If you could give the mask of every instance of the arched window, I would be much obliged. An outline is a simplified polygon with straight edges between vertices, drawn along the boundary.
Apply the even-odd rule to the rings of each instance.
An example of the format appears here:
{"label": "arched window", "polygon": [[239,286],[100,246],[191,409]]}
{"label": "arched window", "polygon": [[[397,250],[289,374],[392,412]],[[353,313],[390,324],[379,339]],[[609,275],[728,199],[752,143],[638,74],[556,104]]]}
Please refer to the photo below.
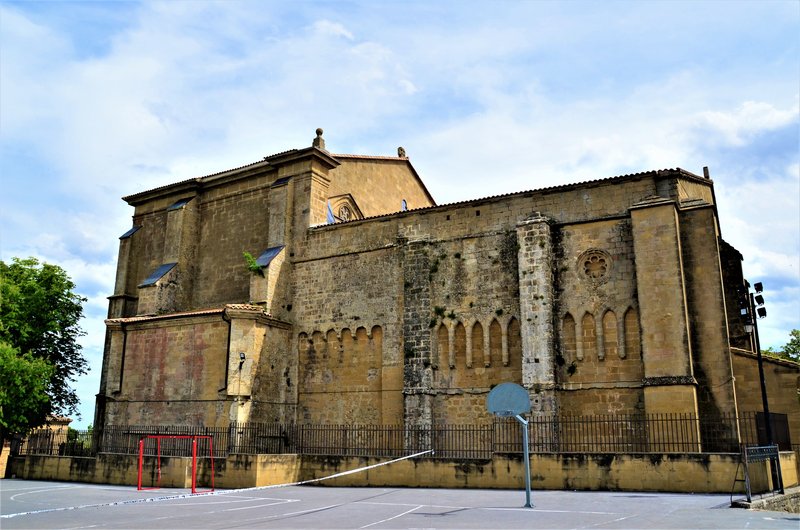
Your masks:
{"label": "arched window", "polygon": [[447,327],[443,324],[439,324],[436,330],[435,339],[434,343],[437,350],[439,366],[442,367],[454,367],[454,361],[449,358],[449,339]]}
{"label": "arched window", "polygon": [[593,315],[587,312],[584,315],[582,319],[582,340],[584,357],[590,360],[597,360],[597,339],[596,334],[595,319]]}
{"label": "arched window", "polygon": [[466,332],[465,328],[461,322],[457,322],[455,329],[454,337],[455,347],[455,361],[457,367],[466,367]]}
{"label": "arched window", "polygon": [[609,309],[603,315],[602,321],[603,331],[603,348],[605,356],[619,356],[619,348],[617,326],[617,319],[615,313]]}
{"label": "arched window", "polygon": [[641,359],[641,346],[640,331],[638,313],[635,308],[629,308],[624,315],[625,343],[626,357],[633,359]]}
{"label": "arched window", "polygon": [[483,328],[480,322],[475,322],[471,331],[471,341],[473,365],[484,366],[485,354]]}
{"label": "arched window", "polygon": [[487,356],[492,367],[497,367],[502,366],[502,329],[497,319],[493,319],[489,328],[489,351]]}
{"label": "arched window", "polygon": [[509,322],[507,334],[509,358],[509,366],[521,369],[522,361],[522,349],[521,330],[519,322],[517,319],[512,317]]}
{"label": "arched window", "polygon": [[572,361],[576,359],[577,355],[576,324],[574,319],[570,313],[567,313],[562,320],[562,350],[566,361]]}

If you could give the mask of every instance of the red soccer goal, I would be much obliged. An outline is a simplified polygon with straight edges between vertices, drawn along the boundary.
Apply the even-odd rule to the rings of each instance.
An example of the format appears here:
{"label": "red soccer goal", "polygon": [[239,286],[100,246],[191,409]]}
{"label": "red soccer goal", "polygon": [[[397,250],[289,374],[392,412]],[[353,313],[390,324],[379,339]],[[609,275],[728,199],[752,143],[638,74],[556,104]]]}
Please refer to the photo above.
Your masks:
{"label": "red soccer goal", "polygon": [[[162,440],[166,439],[175,440],[191,440],[191,494],[214,492],[214,473],[213,440],[211,436],[205,435],[147,435],[140,438],[139,443],[137,486],[138,491],[160,489],[161,471]],[[197,485],[198,440],[208,441],[200,445],[208,447],[208,458],[210,462],[210,489],[198,491]],[[142,487],[143,467],[146,446],[151,452],[153,440],[155,441],[155,454],[149,457],[155,457],[155,486]],[[199,458],[206,458],[204,455]]]}

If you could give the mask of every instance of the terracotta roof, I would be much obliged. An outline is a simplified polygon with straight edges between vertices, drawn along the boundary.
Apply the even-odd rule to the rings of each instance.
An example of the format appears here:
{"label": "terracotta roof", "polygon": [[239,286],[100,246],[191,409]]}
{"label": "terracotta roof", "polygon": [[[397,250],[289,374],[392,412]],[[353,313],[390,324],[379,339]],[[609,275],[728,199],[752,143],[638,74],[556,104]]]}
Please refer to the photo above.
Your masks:
{"label": "terracotta roof", "polygon": [[59,423],[67,424],[72,422],[72,418],[64,416],[58,415],[48,415],[46,419],[46,424]]}
{"label": "terracotta roof", "polygon": [[283,151],[269,155],[263,157],[263,159],[268,161],[269,159],[296,152],[299,150],[297,149],[290,149]]}
{"label": "terracotta roof", "polygon": [[204,176],[187,179],[142,191],[122,197],[122,199],[127,202],[137,197],[169,188],[193,183],[197,184],[215,177],[238,171],[261,164],[262,165],[268,166],[270,163],[264,160],[250,163],[234,168],[221,171]]}
{"label": "terracotta roof", "polygon": [[334,158],[355,159],[383,160],[390,161],[409,161],[408,157],[389,156],[369,155],[347,154],[331,154]]}
{"label": "terracotta roof", "polygon": [[105,323],[130,323],[189,317],[217,314],[222,314],[226,309],[250,311],[260,313],[264,313],[267,317],[275,319],[269,314],[264,312],[260,306],[247,304],[227,304],[224,306],[220,307],[156,315],[144,315],[129,317],[107,319]]}
{"label": "terracotta roof", "polygon": [[[641,172],[573,183],[496,195],[488,196],[449,203],[372,216],[348,221],[344,221],[333,223],[337,225],[359,222],[413,212],[418,212],[464,205],[472,203],[488,201],[537,193],[549,193],[571,189],[589,185],[609,183],[625,180],[655,176],[661,173],[666,174],[677,173],[681,176],[707,183],[712,183],[713,181],[679,168]],[[315,228],[333,226],[332,224],[324,224],[313,227]]]}

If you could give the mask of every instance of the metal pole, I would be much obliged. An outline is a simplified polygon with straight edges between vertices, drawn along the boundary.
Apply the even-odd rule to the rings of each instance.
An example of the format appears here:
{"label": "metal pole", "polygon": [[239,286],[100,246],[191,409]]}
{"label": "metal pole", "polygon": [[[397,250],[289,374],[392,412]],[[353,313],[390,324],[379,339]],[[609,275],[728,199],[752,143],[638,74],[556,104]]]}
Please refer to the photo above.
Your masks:
{"label": "metal pole", "polygon": [[140,439],[138,445],[139,448],[138,467],[137,491],[142,491],[142,484],[143,462],[143,457],[144,439]]}
{"label": "metal pole", "polygon": [[214,456],[213,441],[213,437],[210,437],[209,439],[211,467],[211,487],[212,491],[215,490],[214,475]]}
{"label": "metal pole", "polygon": [[753,324],[755,343],[759,373],[762,403],[766,427],[767,442],[768,446],[773,444],[773,438],[767,393],[766,388],[762,354],[760,347],[760,342],[757,321],[757,316],[754,311],[754,297],[752,293],[749,293],[750,307],[750,313]]}
{"label": "metal pole", "polygon": [[191,486],[192,494],[196,494],[197,462],[197,440],[196,436],[192,436],[192,445],[191,482]]}
{"label": "metal pole", "polygon": [[528,428],[528,421],[524,419],[521,415],[518,414],[514,417],[521,423],[523,432],[524,459],[526,490],[526,502],[524,507],[528,508],[532,508],[531,499],[531,487],[530,468],[529,451]]}
{"label": "metal pole", "polygon": [[[748,291],[749,297],[751,317],[753,324],[755,343],[759,373],[761,392],[767,441],[767,445],[771,446],[774,445],[772,428],[768,402],[763,363],[763,359],[760,347],[760,341],[757,322],[758,318],[754,310],[755,306],[754,295]],[[779,489],[783,494],[783,487],[782,478],[780,474],[780,457],[774,460],[770,458],[770,468],[773,481],[773,487],[776,483]],[[778,448],[778,456],[780,451]]]}

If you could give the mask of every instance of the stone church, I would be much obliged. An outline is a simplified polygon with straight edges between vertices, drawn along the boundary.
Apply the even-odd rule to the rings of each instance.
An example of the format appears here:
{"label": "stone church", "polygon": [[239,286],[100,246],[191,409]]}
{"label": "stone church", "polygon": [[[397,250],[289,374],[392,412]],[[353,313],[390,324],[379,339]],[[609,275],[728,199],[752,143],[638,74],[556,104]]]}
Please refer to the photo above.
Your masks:
{"label": "stone church", "polygon": [[[241,167],[124,197],[134,209],[132,226],[121,238],[114,294],[110,298],[107,336],[94,425],[183,425],[223,427],[234,421],[354,424],[471,424],[491,422],[484,403],[492,386],[514,381],[528,389],[535,413],[577,414],[687,413],[708,419],[761,408],[755,357],[737,305],[737,290],[743,283],[740,254],[721,239],[712,179],[680,169],[657,170],[437,206],[402,147],[396,156],[345,155],[328,152],[320,129],[311,146],[279,153]],[[795,439],[800,439],[796,362],[766,362],[773,412],[787,412]]]}

